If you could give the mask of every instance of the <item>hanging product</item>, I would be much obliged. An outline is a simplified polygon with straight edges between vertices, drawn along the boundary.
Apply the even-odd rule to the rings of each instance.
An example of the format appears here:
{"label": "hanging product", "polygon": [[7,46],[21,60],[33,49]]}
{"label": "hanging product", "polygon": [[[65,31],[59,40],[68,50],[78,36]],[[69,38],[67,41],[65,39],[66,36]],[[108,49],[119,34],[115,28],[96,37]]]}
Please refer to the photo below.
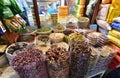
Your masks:
{"label": "hanging product", "polygon": [[120,39],[120,31],[115,30],[111,30],[110,32],[109,30],[109,35],[113,36],[119,39]]}
{"label": "hanging product", "polygon": [[2,34],[6,32],[6,30],[1,21],[0,22],[0,34]]}
{"label": "hanging product", "polygon": [[106,20],[108,23],[112,23],[114,18],[118,17],[120,15],[120,11],[119,7],[115,7],[111,5],[110,6],[110,7],[108,15]]}
{"label": "hanging product", "polygon": [[22,52],[18,54],[17,55],[12,61],[12,65],[15,70],[19,73],[20,77],[21,78],[41,78],[39,77],[44,78],[48,78],[47,70],[46,69],[45,60],[43,56],[42,51],[34,48],[30,48],[32,49],[27,49],[27,50]]}
{"label": "hanging product", "polygon": [[98,20],[96,21],[99,26],[100,27],[106,30],[111,30],[112,29],[110,25],[108,25],[110,24],[105,21],[101,20]]}
{"label": "hanging product", "polygon": [[10,8],[12,11],[14,15],[22,13],[22,10],[18,3],[17,4],[16,0],[10,0],[11,4]]}
{"label": "hanging product", "polygon": [[120,46],[120,39],[115,38],[114,36],[108,35],[109,41],[118,46],[119,48]]}
{"label": "hanging product", "polygon": [[102,0],[102,4],[110,4],[112,1],[113,0]]}
{"label": "hanging product", "polygon": [[68,8],[69,10],[68,6],[59,6],[58,11],[58,22],[62,21],[61,20],[69,15],[69,11]]}
{"label": "hanging product", "polygon": [[9,0],[0,0],[0,7],[1,5],[4,6],[10,6],[11,4]]}
{"label": "hanging product", "polygon": [[5,6],[5,7],[0,6],[0,17],[3,18],[9,18],[14,16],[12,10],[8,7]]}
{"label": "hanging product", "polygon": [[10,31],[19,31],[21,27],[21,25],[14,19],[4,19],[5,24],[9,30]]}
{"label": "hanging product", "polygon": [[19,15],[18,14],[12,18],[14,19],[21,25],[25,25],[26,23],[23,18]]}
{"label": "hanging product", "polygon": [[46,52],[47,64],[50,77],[51,78],[69,78],[69,52],[67,51],[63,48],[54,48],[50,49]]}
{"label": "hanging product", "polygon": [[99,8],[100,8],[99,12],[98,13],[97,18],[101,20],[106,20],[109,9],[110,4],[101,4]]}
{"label": "hanging product", "polygon": [[115,7],[119,7],[120,3],[120,1],[118,0],[112,0],[112,5]]}
{"label": "hanging product", "polygon": [[111,27],[117,30],[120,30],[120,23],[118,22],[113,22],[111,25]]}

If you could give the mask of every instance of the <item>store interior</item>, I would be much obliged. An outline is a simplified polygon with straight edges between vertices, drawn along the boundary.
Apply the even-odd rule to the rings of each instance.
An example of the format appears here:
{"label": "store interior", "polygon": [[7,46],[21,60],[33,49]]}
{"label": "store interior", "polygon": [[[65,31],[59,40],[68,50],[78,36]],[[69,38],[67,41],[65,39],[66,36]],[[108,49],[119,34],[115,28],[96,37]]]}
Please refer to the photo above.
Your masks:
{"label": "store interior", "polygon": [[0,3],[0,78],[120,78],[120,0],[1,0]]}

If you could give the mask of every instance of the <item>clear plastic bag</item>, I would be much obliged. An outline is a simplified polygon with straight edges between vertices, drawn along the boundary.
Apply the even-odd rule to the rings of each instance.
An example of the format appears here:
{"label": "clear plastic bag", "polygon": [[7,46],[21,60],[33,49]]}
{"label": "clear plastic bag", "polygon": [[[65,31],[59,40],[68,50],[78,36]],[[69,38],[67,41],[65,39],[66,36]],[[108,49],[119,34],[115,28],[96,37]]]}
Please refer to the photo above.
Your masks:
{"label": "clear plastic bag", "polygon": [[20,53],[16,56],[15,57],[12,61],[12,65],[15,70],[17,71],[20,76],[20,78],[41,78],[39,77],[44,78],[48,78],[48,73],[47,72],[45,60],[41,50],[40,50],[33,48],[29,48],[31,49],[27,49],[27,50]]}
{"label": "clear plastic bag", "polygon": [[67,51],[63,48],[55,48],[57,47],[50,49],[46,52],[47,65],[50,78],[69,78],[69,55],[68,51]]}
{"label": "clear plastic bag", "polygon": [[91,76],[100,72],[105,71],[106,71],[106,70],[108,67],[108,65],[110,61],[113,57],[117,51],[116,51],[109,46],[110,45],[106,45],[100,48],[98,48],[98,50],[100,53],[99,57],[98,57],[97,61],[93,70],[89,71],[87,75],[90,76]]}
{"label": "clear plastic bag", "polygon": [[70,57],[71,55],[70,62],[70,77],[73,78],[84,78],[87,72],[87,70],[89,65],[89,61],[91,54],[91,50],[88,46],[88,42],[86,41],[79,41],[72,43],[70,49],[71,47],[71,52]]}

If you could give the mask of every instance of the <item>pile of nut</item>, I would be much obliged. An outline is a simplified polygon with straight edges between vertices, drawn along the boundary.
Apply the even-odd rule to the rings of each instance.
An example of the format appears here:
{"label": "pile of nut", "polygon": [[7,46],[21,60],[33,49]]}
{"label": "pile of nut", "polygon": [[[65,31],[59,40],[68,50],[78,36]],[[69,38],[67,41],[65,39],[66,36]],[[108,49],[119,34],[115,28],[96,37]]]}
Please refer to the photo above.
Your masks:
{"label": "pile of nut", "polygon": [[18,72],[21,78],[37,78],[41,77],[44,78],[48,78],[48,76],[45,65],[45,61],[44,63],[45,60],[42,55],[42,51],[41,51],[37,49],[31,48],[32,49],[27,49],[27,50],[21,53],[20,53],[13,59],[12,64],[13,68]]}

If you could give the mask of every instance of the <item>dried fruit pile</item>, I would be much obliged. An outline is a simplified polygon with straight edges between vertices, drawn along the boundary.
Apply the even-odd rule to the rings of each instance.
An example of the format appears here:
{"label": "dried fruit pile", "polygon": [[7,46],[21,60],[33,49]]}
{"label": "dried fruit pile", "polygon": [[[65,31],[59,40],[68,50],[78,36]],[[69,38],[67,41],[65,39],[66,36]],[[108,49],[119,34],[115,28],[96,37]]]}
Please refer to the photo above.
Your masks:
{"label": "dried fruit pile", "polygon": [[49,72],[50,78],[69,78],[69,52],[67,51],[63,48],[54,48],[50,49],[46,52],[47,64]]}
{"label": "dried fruit pile", "polygon": [[48,76],[45,65],[45,60],[42,54],[42,50],[41,52],[40,50],[31,48],[32,49],[27,49],[27,50],[21,53],[20,53],[13,59],[12,64],[13,68],[19,73],[20,77],[21,78],[41,78],[39,77],[44,78],[48,78]]}

